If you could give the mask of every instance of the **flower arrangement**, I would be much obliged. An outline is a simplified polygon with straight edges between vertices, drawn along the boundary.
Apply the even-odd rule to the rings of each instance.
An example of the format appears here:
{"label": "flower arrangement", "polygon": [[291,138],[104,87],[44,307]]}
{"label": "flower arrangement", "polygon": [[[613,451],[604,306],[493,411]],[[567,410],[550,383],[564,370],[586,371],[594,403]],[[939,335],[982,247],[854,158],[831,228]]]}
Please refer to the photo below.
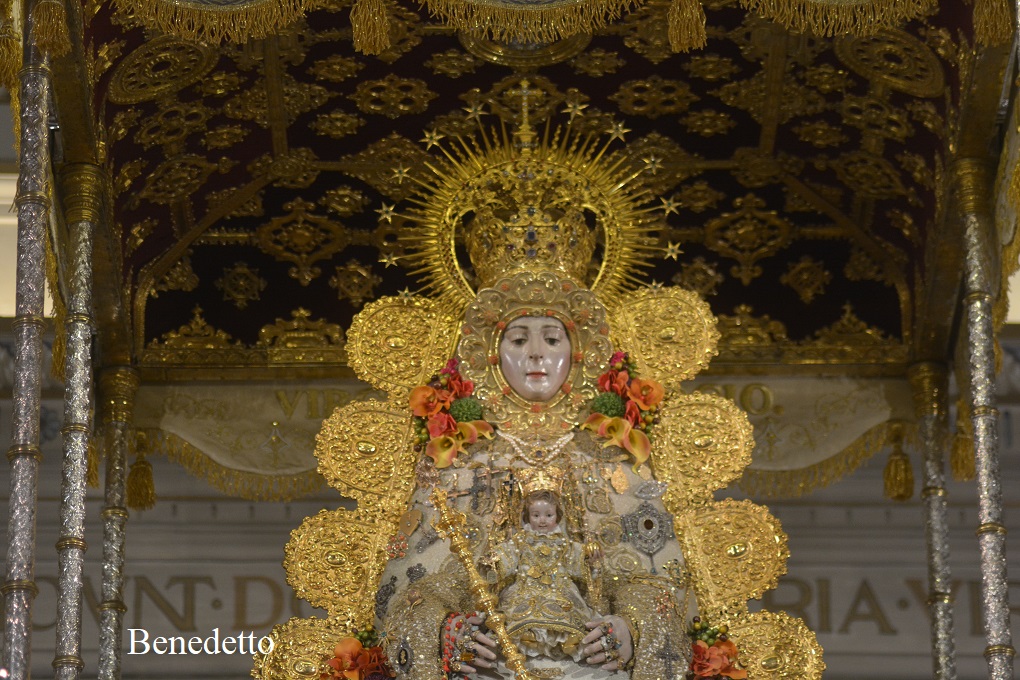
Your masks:
{"label": "flower arrangement", "polygon": [[747,671],[736,667],[738,650],[733,642],[728,639],[728,628],[724,624],[717,627],[703,623],[699,617],[694,617],[688,633],[693,642],[691,667],[687,675],[688,680],[743,680],[747,678]]}
{"label": "flower arrangement", "polygon": [[463,379],[458,370],[459,361],[451,358],[438,375],[434,376],[428,385],[416,387],[409,396],[409,405],[415,417],[414,423],[417,440],[415,451],[422,452],[434,459],[436,468],[444,468],[450,466],[458,454],[465,451],[465,445],[475,443],[480,435],[492,439],[494,428],[483,419],[482,405],[474,395],[474,383]]}
{"label": "flower arrangement", "polygon": [[658,422],[658,405],[664,397],[664,388],[660,383],[635,377],[635,367],[625,352],[615,352],[610,360],[610,368],[598,378],[599,394],[588,404],[592,415],[580,426],[610,440],[603,446],[618,445],[635,458],[635,468],[649,458],[651,446],[649,435],[652,427]]}
{"label": "flower arrangement", "polygon": [[372,628],[362,631],[356,631],[354,635],[342,639],[334,648],[334,656],[326,662],[331,670],[320,675],[320,680],[387,680],[396,676],[381,646],[379,637]]}

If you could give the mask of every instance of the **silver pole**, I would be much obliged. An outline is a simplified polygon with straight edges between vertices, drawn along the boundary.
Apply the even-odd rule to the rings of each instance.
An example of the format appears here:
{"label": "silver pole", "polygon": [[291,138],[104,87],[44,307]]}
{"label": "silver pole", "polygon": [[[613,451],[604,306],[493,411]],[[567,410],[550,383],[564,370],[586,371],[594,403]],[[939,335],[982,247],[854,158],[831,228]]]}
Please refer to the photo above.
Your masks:
{"label": "silver pole", "polygon": [[39,439],[44,299],[45,232],[49,222],[48,146],[49,138],[47,123],[49,88],[49,73],[43,58],[26,42],[24,63],[29,65],[21,71],[20,100],[20,127],[21,131],[20,170],[16,203],[18,214],[16,317],[14,321],[15,349],[12,444],[7,455],[11,470],[11,489],[9,503],[7,574],[2,590],[5,597],[4,664],[13,680],[27,679],[30,673],[31,609],[37,587],[34,581],[38,467],[40,458]]}
{"label": "silver pole", "polygon": [[965,274],[964,314],[966,323],[966,334],[970,409],[974,440],[979,500],[979,526],[977,530],[982,574],[982,610],[987,646],[984,652],[990,680],[1012,680],[1014,651],[1011,641],[1005,543],[1006,529],[1002,522],[1001,489],[998,458],[998,411],[995,406],[994,386],[995,368],[994,352],[995,334],[993,322],[990,269],[994,260],[997,240],[992,237],[994,226],[990,213],[988,174],[982,162],[968,159],[958,162],[959,196],[964,220]]}
{"label": "silver pole", "polygon": [[84,664],[81,655],[81,636],[84,556],[85,550],[85,506],[88,442],[91,431],[90,414],[90,399],[92,388],[91,342],[92,334],[92,259],[93,237],[99,212],[99,168],[91,165],[76,165],[69,171],[65,184],[66,192],[67,221],[70,226],[71,275],[69,279],[69,301],[66,320],[67,342],[65,369],[65,423],[63,429],[63,457],[60,514],[61,534],[57,544],[59,569],[55,656],[53,662],[56,680],[76,680]]}
{"label": "silver pole", "polygon": [[925,516],[925,527],[928,569],[928,602],[932,631],[932,650],[935,680],[957,680],[951,583],[950,554],[947,513],[947,492],[945,488],[944,458],[947,427],[947,368],[942,364],[931,362],[913,364],[908,373],[914,392],[915,413],[918,421],[919,436],[923,452],[924,487],[922,493]]}
{"label": "silver pole", "polygon": [[122,597],[124,582],[125,531],[128,514],[125,504],[126,464],[129,446],[128,435],[135,395],[139,382],[138,374],[129,367],[118,367],[105,371],[100,377],[100,388],[105,411],[106,445],[105,506],[102,514],[104,522],[102,594],[103,600],[100,606],[100,644],[98,677],[102,680],[120,680],[121,666],[123,615],[126,610]]}

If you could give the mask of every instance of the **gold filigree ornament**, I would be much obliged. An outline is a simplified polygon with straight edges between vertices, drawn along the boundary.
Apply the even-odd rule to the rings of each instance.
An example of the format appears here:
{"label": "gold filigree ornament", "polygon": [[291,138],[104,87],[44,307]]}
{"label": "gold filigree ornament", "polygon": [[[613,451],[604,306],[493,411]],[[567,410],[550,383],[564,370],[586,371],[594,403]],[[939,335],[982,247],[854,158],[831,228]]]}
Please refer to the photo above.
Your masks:
{"label": "gold filigree ornament", "polygon": [[395,524],[404,510],[414,482],[413,470],[418,455],[412,451],[414,434],[405,401],[382,402],[374,399],[362,402],[354,402],[337,409],[323,422],[323,426],[316,438],[315,454],[319,461],[318,470],[332,487],[358,502],[359,516],[365,521],[384,521]]}
{"label": "gold filigree ornament", "polygon": [[815,635],[801,619],[792,617],[782,612],[775,613],[763,611],[743,616],[728,622],[730,636],[740,651],[740,663],[748,672],[748,677],[757,680],[819,680],[826,668],[821,647],[818,643]]}
{"label": "gold filigree ornament", "polygon": [[333,656],[334,647],[338,641],[354,631],[345,621],[312,617],[305,619],[294,617],[285,623],[275,625],[269,635],[274,644],[269,654],[255,653],[251,676],[256,680],[316,680],[334,670],[327,663]]}
{"label": "gold filigree ornament", "polygon": [[710,494],[740,477],[745,467],[750,464],[754,442],[752,428],[746,414],[731,401],[714,395],[696,393],[687,395],[672,395],[660,413],[660,422],[656,427],[651,460],[656,479],[668,483],[670,487],[662,498],[667,510],[676,515],[684,512],[692,502],[702,502],[709,499]]}
{"label": "gold filigree ornament", "polygon": [[285,548],[284,566],[288,581],[297,595],[312,605],[327,610],[333,619],[350,623],[352,628],[363,629],[371,625],[374,614],[374,596],[387,559],[386,544],[397,528],[396,523],[366,519],[361,512],[342,509],[321,510],[318,514],[305,518],[300,527],[292,531],[290,539]]}
{"label": "gold filigree ornament", "polygon": [[626,294],[614,310],[611,325],[616,346],[627,348],[630,358],[636,363],[639,375],[659,381],[668,389],[677,389],[682,381],[691,379],[707,366],[717,352],[717,345],[720,335],[716,327],[716,320],[706,302],[695,292],[675,287],[654,289],[646,288]]}
{"label": "gold filigree ornament", "polygon": [[116,104],[133,104],[153,100],[182,89],[199,81],[216,65],[218,54],[206,45],[179,40],[168,34],[143,43],[139,48],[130,53],[116,68],[111,79],[109,89],[109,100]]}
{"label": "gold filigree ornament", "polygon": [[787,538],[777,519],[770,514],[767,508],[747,500],[740,501],[728,499],[699,506],[674,518],[676,532],[682,539],[685,561],[693,573],[700,611],[715,621],[725,612],[736,612],[745,607],[746,600],[759,598],[767,591],[776,587],[779,577],[786,573],[786,562],[789,557]]}
{"label": "gold filigree ornament", "polygon": [[348,333],[348,362],[359,378],[390,394],[395,401],[405,400],[413,388],[424,383],[446,363],[453,351],[457,337],[457,318],[443,311],[434,301],[418,296],[385,297],[368,304],[355,316]]}

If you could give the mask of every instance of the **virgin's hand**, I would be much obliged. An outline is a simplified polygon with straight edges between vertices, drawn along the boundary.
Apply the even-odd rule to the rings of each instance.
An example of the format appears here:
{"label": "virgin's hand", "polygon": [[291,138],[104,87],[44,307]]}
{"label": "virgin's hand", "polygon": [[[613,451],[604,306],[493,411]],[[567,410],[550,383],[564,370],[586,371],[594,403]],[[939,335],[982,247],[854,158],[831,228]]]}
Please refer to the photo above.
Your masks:
{"label": "virgin's hand", "polygon": [[459,673],[466,674],[476,673],[479,668],[491,668],[495,666],[498,648],[497,642],[485,634],[481,632],[480,627],[484,621],[484,616],[470,616],[466,618],[459,617],[451,622],[456,626],[457,621],[464,621],[459,631],[456,646],[459,653],[454,660],[459,664]]}
{"label": "virgin's hand", "polygon": [[603,670],[610,671],[618,670],[627,664],[633,656],[633,646],[629,629],[626,623],[621,617],[614,615],[610,615],[587,622],[586,626],[591,632],[582,640],[584,657],[586,663],[600,666]]}

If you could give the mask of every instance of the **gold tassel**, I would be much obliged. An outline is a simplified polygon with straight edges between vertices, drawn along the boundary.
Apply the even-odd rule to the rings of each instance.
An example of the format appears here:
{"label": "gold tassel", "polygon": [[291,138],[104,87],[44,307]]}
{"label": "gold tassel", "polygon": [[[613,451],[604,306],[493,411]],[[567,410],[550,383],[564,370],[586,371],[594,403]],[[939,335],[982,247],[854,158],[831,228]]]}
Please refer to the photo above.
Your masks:
{"label": "gold tassel", "polygon": [[147,510],[155,507],[156,499],[153,477],[152,466],[145,458],[145,454],[139,450],[135,460],[131,465],[126,482],[126,503],[129,508],[137,510]]}
{"label": "gold tassel", "polygon": [[94,488],[98,488],[99,484],[99,451],[94,437],[90,437],[87,449],[87,461],[86,482],[89,487]]}
{"label": "gold tassel", "polygon": [[71,49],[70,40],[68,34],[66,10],[62,0],[39,0],[32,11],[31,24],[31,39],[43,52],[53,58],[59,58],[69,53]]}
{"label": "gold tassel", "polygon": [[975,0],[973,17],[975,36],[977,43],[988,46],[1003,45],[1008,43],[1012,38],[1014,28],[1013,23],[1012,2],[1008,0]]}
{"label": "gold tassel", "polygon": [[950,466],[953,479],[960,481],[970,481],[976,477],[976,465],[973,439],[970,428],[969,418],[963,416],[961,411],[957,418],[956,431],[952,442],[950,458]]}
{"label": "gold tassel", "polygon": [[386,8],[383,0],[355,0],[350,16],[353,31],[354,49],[368,55],[374,55],[382,53],[390,47],[389,30],[389,23]]}
{"label": "gold tassel", "polygon": [[687,52],[693,49],[700,49],[705,47],[707,43],[706,24],[706,16],[700,0],[672,0],[668,14],[668,33],[671,49],[675,52]]}
{"label": "gold tassel", "polygon": [[893,444],[893,451],[890,455],[884,470],[884,493],[887,498],[896,501],[907,501],[913,496],[914,476],[910,459],[903,450],[902,429],[895,428],[893,434],[895,438]]}

